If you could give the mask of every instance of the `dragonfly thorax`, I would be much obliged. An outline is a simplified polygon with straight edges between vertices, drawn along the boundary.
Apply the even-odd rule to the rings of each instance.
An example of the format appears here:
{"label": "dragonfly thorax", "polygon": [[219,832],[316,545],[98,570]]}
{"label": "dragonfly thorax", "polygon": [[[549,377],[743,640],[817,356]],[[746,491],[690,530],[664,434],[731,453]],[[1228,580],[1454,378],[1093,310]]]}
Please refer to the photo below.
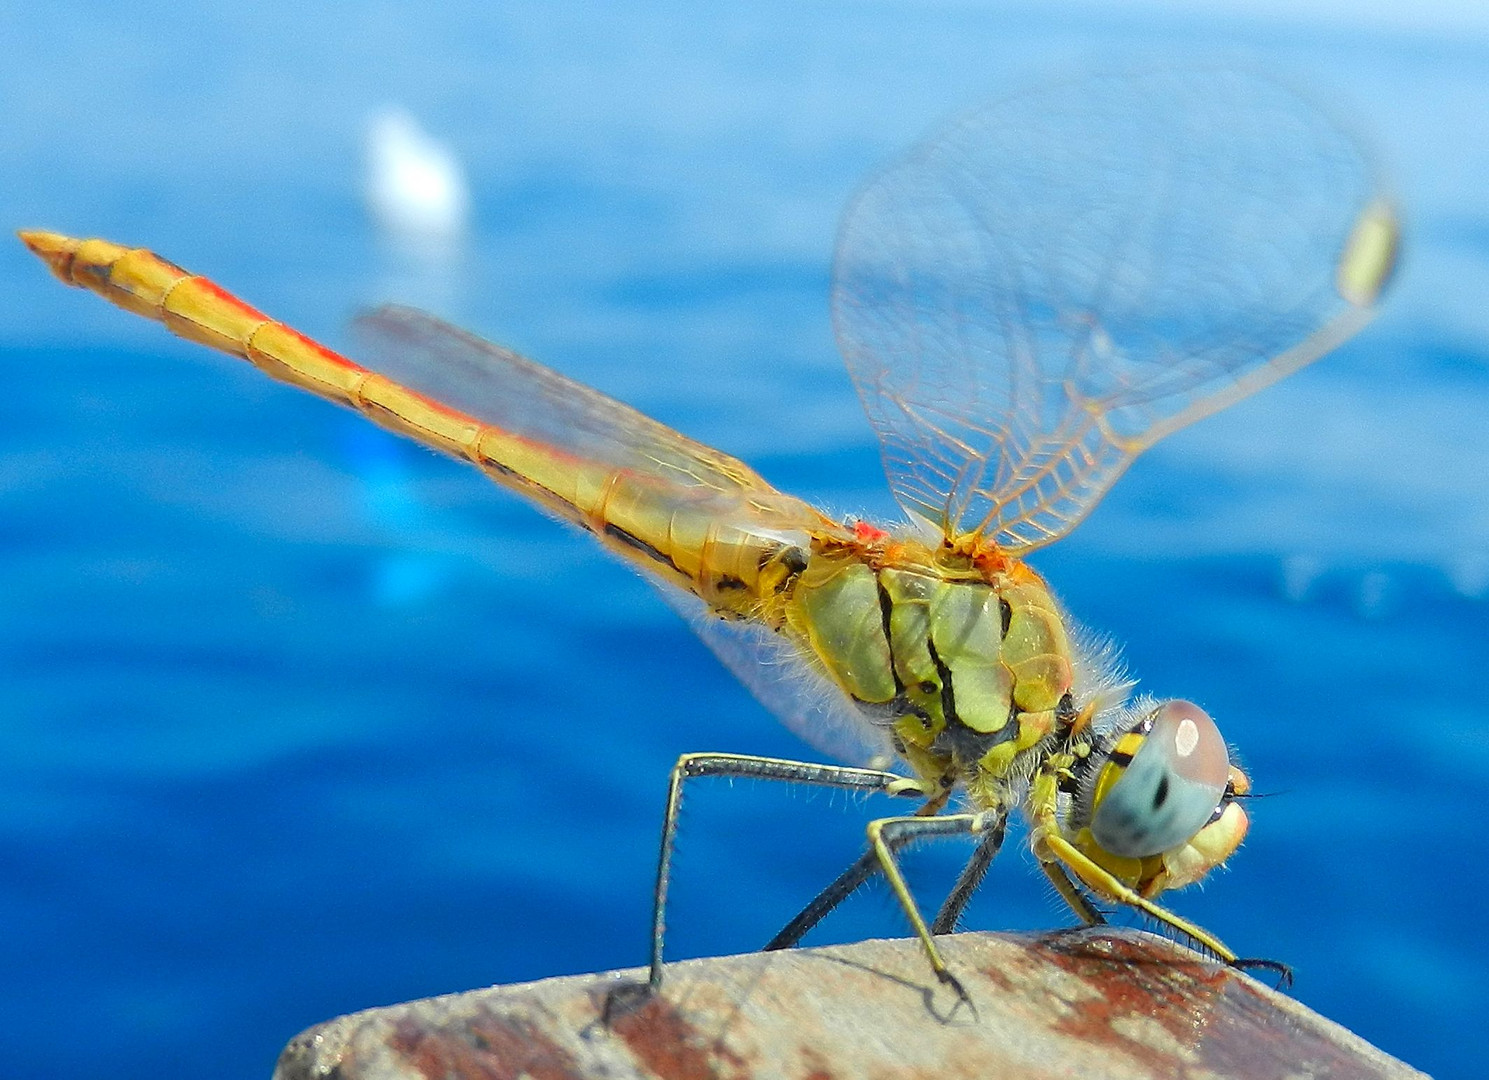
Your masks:
{"label": "dragonfly thorax", "polygon": [[1046,747],[1074,722],[1071,647],[1061,611],[1041,578],[1021,561],[1009,559],[976,560],[907,540],[884,543],[819,544],[791,585],[784,622],[828,677],[857,704],[869,722],[887,726],[892,744],[921,780],[945,786],[961,782],[980,805],[1006,805],[1012,782],[1026,778],[1040,747]]}

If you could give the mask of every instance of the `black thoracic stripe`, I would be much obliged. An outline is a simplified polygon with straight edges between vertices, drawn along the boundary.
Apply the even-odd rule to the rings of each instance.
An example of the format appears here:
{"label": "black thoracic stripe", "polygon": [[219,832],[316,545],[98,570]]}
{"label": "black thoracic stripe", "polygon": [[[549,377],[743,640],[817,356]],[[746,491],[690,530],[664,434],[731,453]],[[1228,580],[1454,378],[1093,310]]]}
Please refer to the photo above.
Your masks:
{"label": "black thoracic stripe", "polygon": [[903,694],[905,687],[898,671],[891,629],[891,617],[894,605],[880,574],[875,574],[875,581],[881,616],[882,629],[890,661],[890,666],[897,698]]}
{"label": "black thoracic stripe", "polygon": [[679,570],[669,557],[656,547],[619,526],[610,522],[606,522],[604,528],[605,534],[620,541],[626,545],[674,571]]}
{"label": "black thoracic stripe", "polygon": [[941,691],[943,718],[948,727],[953,724],[961,725],[962,723],[956,711],[951,669],[940,658],[932,638],[927,635],[927,648],[941,681]]}
{"label": "black thoracic stripe", "polygon": [[999,601],[1001,624],[1001,637],[1006,639],[1011,626],[1012,612],[1011,604],[1004,598],[1000,596]]}
{"label": "black thoracic stripe", "polygon": [[1130,765],[1133,759],[1133,755],[1124,751],[1113,750],[1108,756],[1108,760],[1117,765],[1124,768]]}
{"label": "black thoracic stripe", "polygon": [[1062,731],[1067,732],[1074,723],[1078,714],[1075,708],[1072,695],[1068,690],[1060,699],[1056,707],[1056,721]]}

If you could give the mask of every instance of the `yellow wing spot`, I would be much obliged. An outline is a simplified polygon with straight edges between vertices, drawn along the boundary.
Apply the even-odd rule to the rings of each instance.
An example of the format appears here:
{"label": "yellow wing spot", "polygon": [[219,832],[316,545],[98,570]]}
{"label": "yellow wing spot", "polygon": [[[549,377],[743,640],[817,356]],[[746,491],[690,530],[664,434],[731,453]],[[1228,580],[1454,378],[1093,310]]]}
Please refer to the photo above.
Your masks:
{"label": "yellow wing spot", "polygon": [[1367,307],[1373,304],[1390,278],[1395,267],[1400,237],[1399,223],[1391,206],[1381,199],[1366,207],[1357,220],[1347,241],[1337,269],[1335,286],[1342,298],[1358,307]]}

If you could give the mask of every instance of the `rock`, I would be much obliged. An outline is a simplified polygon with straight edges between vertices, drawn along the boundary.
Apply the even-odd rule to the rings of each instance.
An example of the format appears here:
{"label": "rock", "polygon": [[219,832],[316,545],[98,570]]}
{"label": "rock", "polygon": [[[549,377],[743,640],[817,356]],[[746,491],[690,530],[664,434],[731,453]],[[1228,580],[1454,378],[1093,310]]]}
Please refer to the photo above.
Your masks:
{"label": "rock", "polygon": [[862,1077],[1017,1078],[1402,1078],[1423,1076],[1255,979],[1149,934],[1104,928],[1035,936],[980,933],[942,937],[944,955],[970,995],[970,1007],[936,981],[916,941],[899,940],[679,962],[668,966],[662,993],[606,1024],[601,1014],[611,989],[641,976],[637,971],[570,977],[473,991],[357,1013],[318,1025],[294,1039],[281,1055],[275,1080],[563,1080],[637,1078],[704,1080],[765,1076],[825,1080]]}

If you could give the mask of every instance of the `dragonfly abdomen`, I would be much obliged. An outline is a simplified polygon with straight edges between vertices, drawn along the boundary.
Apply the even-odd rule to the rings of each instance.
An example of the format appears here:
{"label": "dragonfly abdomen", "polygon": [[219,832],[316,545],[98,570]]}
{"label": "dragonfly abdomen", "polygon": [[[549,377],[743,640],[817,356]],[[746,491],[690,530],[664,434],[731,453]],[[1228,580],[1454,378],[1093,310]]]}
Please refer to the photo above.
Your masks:
{"label": "dragonfly abdomen", "polygon": [[1060,722],[1072,716],[1070,647],[1059,610],[1040,578],[1020,563],[993,575],[942,574],[931,560],[875,566],[854,550],[830,550],[814,556],[794,582],[787,619],[833,680],[857,702],[882,711],[893,726],[897,747],[920,775],[995,782],[1011,773],[1019,756],[1044,742]]}
{"label": "dragonfly abdomen", "polygon": [[[590,531],[612,552],[671,584],[694,592],[722,616],[758,619],[778,629],[783,621],[780,596],[804,565],[811,534],[829,535],[841,530],[802,501],[773,490],[739,462],[697,445],[597,394],[505,353],[501,361],[514,392],[534,394],[540,387],[574,404],[572,420],[613,427],[611,438],[637,440],[619,449],[638,459],[637,468],[617,463],[604,439],[564,443],[488,422],[438,401],[335,352],[276,321],[205,278],[194,275],[146,249],[37,231],[22,237],[63,281],[95,292],[124,309],[160,322],[178,335],[249,361],[272,377],[358,411],[380,425],[471,464],[554,515]],[[534,409],[546,404],[538,397],[527,402]]]}
{"label": "dragonfly abdomen", "polygon": [[[597,496],[577,490],[574,497],[584,513],[582,523],[608,548],[630,562],[696,594],[720,617],[757,620],[778,631],[784,623],[783,605],[793,583],[807,564],[812,535],[804,528],[786,530],[767,527],[754,518],[759,507],[740,515],[738,499],[700,489],[681,495],[673,488],[653,482],[647,475],[623,469],[610,472]],[[781,509],[802,517],[797,500],[781,495]]]}
{"label": "dragonfly abdomen", "polygon": [[64,282],[89,289],[128,311],[159,321],[179,336],[249,361],[272,377],[358,411],[384,427],[411,436],[429,447],[483,465],[481,439],[492,430],[478,420],[431,400],[332,351],[248,305],[209,280],[190,273],[144,248],[130,248],[100,239],[80,240],[46,232],[27,232],[22,237]]}

